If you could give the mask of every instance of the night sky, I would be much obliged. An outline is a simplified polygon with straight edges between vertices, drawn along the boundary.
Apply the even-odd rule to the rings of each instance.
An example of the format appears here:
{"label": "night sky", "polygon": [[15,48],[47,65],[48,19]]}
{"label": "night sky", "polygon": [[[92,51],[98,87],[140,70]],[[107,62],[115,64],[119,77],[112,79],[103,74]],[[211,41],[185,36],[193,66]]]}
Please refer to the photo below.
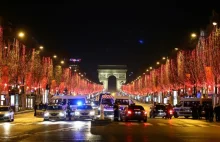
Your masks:
{"label": "night sky", "polygon": [[81,58],[82,60],[80,66],[87,74],[88,78],[97,81],[97,65],[102,64],[124,64],[128,66],[128,73],[134,72],[133,77],[136,77],[145,71],[147,67],[155,65],[156,61],[160,60],[163,56],[167,56],[175,47],[179,47],[184,42],[188,40],[191,32],[196,32],[198,33],[201,28],[205,28],[210,21],[210,17],[212,14],[212,10],[219,12],[216,8],[218,4],[210,1],[202,2],[203,1],[181,3],[162,1],[158,0],[154,2],[140,3],[141,7],[131,8],[92,8],[79,6],[72,4],[51,4],[46,5],[40,4],[16,5],[0,6],[0,14],[8,19],[18,28],[22,28],[44,45],[46,51],[52,55],[54,53],[63,58]]}

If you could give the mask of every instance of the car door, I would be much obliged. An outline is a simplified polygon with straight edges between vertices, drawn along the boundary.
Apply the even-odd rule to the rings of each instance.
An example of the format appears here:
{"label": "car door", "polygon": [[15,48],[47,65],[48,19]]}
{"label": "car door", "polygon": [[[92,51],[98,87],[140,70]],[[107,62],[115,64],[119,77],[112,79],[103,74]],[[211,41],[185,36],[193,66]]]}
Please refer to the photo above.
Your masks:
{"label": "car door", "polygon": [[9,110],[10,118],[14,119],[14,114],[13,110],[9,107]]}
{"label": "car door", "polygon": [[127,111],[128,107],[125,107],[124,110],[122,110],[120,114],[122,119],[125,117],[125,112]]}

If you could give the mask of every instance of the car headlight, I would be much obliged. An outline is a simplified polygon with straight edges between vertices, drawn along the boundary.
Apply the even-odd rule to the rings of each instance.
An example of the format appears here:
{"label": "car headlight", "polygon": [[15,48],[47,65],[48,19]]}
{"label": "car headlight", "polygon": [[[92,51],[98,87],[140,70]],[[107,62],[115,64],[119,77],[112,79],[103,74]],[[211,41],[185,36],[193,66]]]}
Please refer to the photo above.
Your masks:
{"label": "car headlight", "polygon": [[60,111],[59,116],[63,116],[62,117],[66,115],[62,112],[61,113]]}
{"label": "car headlight", "polygon": [[47,113],[46,111],[44,114],[44,117],[48,117],[49,115],[48,111]]}
{"label": "car headlight", "polygon": [[95,113],[96,112],[92,111],[91,110],[90,115],[95,115]]}
{"label": "car headlight", "polygon": [[80,113],[79,112],[75,112],[75,115],[80,115]]}
{"label": "car headlight", "polygon": [[8,113],[5,113],[4,116],[7,117],[11,114]]}

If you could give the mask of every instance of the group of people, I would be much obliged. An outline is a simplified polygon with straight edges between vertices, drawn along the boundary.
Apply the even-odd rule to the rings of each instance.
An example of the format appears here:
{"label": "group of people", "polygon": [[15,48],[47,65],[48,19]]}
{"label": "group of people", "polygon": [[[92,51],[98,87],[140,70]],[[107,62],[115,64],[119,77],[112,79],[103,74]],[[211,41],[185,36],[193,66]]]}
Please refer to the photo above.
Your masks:
{"label": "group of people", "polygon": [[215,118],[216,122],[219,122],[220,120],[220,105],[216,105],[214,109],[213,110],[213,106],[209,104],[204,105],[206,106],[198,105],[199,106],[195,105],[192,108],[192,115],[193,119],[202,119],[200,118],[205,117],[206,121],[208,121],[212,122],[214,118],[214,114],[215,114]]}

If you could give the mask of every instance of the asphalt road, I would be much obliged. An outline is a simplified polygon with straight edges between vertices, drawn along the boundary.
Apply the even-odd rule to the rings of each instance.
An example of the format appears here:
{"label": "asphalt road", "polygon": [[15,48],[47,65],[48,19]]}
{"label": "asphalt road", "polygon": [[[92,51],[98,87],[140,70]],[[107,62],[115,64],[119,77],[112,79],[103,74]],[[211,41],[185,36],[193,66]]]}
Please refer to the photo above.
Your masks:
{"label": "asphalt road", "polygon": [[[15,121],[11,123],[7,122],[0,122],[0,141],[33,142],[41,142],[46,141],[50,142],[67,141],[87,141],[120,142],[126,141],[131,142],[142,142],[140,141],[149,142],[166,142],[170,141],[185,142],[220,142],[220,123],[212,122],[214,123],[206,122],[203,120],[196,120],[180,118],[171,120],[159,118],[149,119],[147,123],[139,122],[114,122],[108,125],[104,126],[91,126],[90,121],[67,121],[43,122],[43,118],[37,118],[33,116],[33,113],[27,113],[23,114],[19,114],[15,116]],[[149,105],[144,105],[146,111],[149,107]]]}

